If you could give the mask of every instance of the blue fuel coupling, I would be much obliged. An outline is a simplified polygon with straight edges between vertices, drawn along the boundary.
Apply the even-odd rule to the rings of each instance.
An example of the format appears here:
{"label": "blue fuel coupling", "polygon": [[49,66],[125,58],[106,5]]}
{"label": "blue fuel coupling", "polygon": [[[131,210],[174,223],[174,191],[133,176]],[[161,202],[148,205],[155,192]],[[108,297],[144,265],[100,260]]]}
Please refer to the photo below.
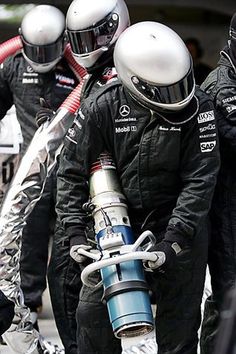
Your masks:
{"label": "blue fuel coupling", "polygon": [[147,252],[140,251],[140,246],[146,238],[151,245],[154,236],[149,231],[142,234],[136,242],[131,228],[128,214],[126,201],[124,196],[121,191],[119,182],[117,177],[116,168],[109,154],[102,154],[98,162],[92,165],[90,180],[90,187],[91,207],[97,243],[102,256],[98,261],[86,267],[82,275],[82,279],[89,287],[89,274],[95,270],[100,269],[101,277],[104,290],[103,300],[106,302],[110,319],[115,336],[119,338],[124,337],[131,337],[143,335],[153,330],[154,326],[154,322],[150,300],[149,289],[145,279],[143,264],[141,260],[146,259],[150,260],[151,256],[153,261],[157,256]]}

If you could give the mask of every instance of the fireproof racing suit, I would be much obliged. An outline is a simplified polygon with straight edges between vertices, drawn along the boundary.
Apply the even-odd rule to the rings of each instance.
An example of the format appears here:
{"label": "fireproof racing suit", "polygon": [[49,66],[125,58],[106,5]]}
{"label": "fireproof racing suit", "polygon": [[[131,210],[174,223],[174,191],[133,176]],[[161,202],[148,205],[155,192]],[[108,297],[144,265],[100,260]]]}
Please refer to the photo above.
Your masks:
{"label": "fireproof racing suit", "polygon": [[219,133],[221,160],[221,166],[213,199],[212,207],[210,212],[211,230],[211,240],[209,250],[209,268],[211,277],[212,291],[212,296],[206,300],[202,332],[201,337],[201,349],[202,353],[212,353],[219,320],[219,312],[222,307],[225,293],[235,285],[236,271],[236,171],[235,167],[236,149],[236,68],[230,57],[228,47],[221,52],[221,57],[217,67],[207,78],[201,86],[212,98],[215,106]]}
{"label": "fireproof racing suit", "polygon": [[0,292],[0,336],[9,328],[12,322],[14,315],[14,304],[13,302],[8,300],[2,292],[1,290]]}
{"label": "fireproof racing suit", "polygon": [[[200,324],[200,306],[204,284],[208,240],[205,220],[210,206],[219,166],[218,140],[216,126],[212,131],[207,129],[209,122],[215,124],[213,105],[209,97],[198,88],[194,99],[199,105],[197,110],[190,105],[179,114],[194,117],[183,125],[172,125],[163,120],[163,115],[146,108],[134,100],[118,81],[108,85],[82,102],[81,108],[65,140],[58,171],[57,198],[57,212],[70,242],[78,245],[84,242],[88,216],[82,207],[89,197],[88,180],[91,166],[99,157],[102,152],[107,151],[113,156],[122,188],[127,200],[132,228],[136,234],[141,234],[141,225],[151,212],[152,217],[146,227],[153,231],[158,241],[162,238],[168,224],[173,225],[172,240],[185,244],[184,249],[174,269],[160,275],[154,273],[150,283],[155,293],[157,306],[156,328],[159,353],[197,354],[197,331]],[[78,354],[91,353],[97,354],[120,353],[120,342],[113,335],[106,308],[102,301],[102,290],[94,290],[83,286],[77,311],[77,334]]]}
{"label": "fireproof racing suit", "polygon": [[[50,107],[55,111],[78,84],[78,80],[64,59],[59,62],[53,70],[47,73],[43,74],[36,73],[27,62],[20,51],[13,56],[6,59],[0,68],[0,120],[4,117],[8,109],[15,103],[17,117],[21,127],[23,136],[22,155],[23,155],[31,140],[37,128],[35,116],[40,109],[40,98],[43,97]],[[42,305],[42,294],[46,287],[46,273],[48,257],[48,244],[55,217],[55,204],[54,200],[55,188],[55,177],[51,176],[46,184],[44,195],[28,218],[27,224],[23,231],[23,240],[21,260],[21,285],[24,293],[26,305],[33,310]]]}
{"label": "fireproof racing suit", "polygon": [[[56,228],[53,240],[51,257],[48,269],[49,287],[53,310],[55,320],[59,334],[65,349],[65,354],[77,354],[76,333],[76,311],[79,301],[79,293],[82,284],[80,279],[81,269],[80,265],[70,257],[70,243],[68,237],[66,237],[63,227],[58,223],[56,223]],[[101,57],[101,64],[93,68],[88,70],[89,76],[84,84],[81,96],[81,100],[96,92],[100,88],[115,78],[116,74],[113,67],[113,62],[110,57],[110,56],[106,51],[106,60]]]}

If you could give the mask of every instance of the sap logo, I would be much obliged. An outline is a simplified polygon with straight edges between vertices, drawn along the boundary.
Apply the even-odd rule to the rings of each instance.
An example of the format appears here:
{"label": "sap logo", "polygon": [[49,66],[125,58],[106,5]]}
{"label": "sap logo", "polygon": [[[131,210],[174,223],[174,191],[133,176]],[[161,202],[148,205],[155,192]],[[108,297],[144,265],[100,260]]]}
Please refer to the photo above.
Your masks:
{"label": "sap logo", "polygon": [[200,143],[201,151],[202,152],[209,152],[213,151],[214,147],[215,149],[216,144],[216,140],[212,141],[204,142]]}
{"label": "sap logo", "polygon": [[198,121],[199,124],[214,120],[215,119],[214,112],[212,109],[211,111],[209,111],[199,114]]}
{"label": "sap logo", "polygon": [[211,124],[207,124],[209,125],[203,127],[199,129],[200,133],[202,133],[206,131],[215,129],[216,128],[215,124],[209,123]]}

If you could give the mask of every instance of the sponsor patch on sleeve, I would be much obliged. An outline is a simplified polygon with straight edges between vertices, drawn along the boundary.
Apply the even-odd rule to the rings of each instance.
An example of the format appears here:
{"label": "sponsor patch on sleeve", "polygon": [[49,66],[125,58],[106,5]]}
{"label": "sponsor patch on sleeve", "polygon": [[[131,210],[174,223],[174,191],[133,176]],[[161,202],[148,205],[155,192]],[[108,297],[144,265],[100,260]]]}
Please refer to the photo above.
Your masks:
{"label": "sponsor patch on sleeve", "polygon": [[77,141],[75,140],[76,138],[76,131],[74,127],[74,125],[70,128],[69,128],[67,133],[66,138],[67,139],[74,144],[77,145]]}

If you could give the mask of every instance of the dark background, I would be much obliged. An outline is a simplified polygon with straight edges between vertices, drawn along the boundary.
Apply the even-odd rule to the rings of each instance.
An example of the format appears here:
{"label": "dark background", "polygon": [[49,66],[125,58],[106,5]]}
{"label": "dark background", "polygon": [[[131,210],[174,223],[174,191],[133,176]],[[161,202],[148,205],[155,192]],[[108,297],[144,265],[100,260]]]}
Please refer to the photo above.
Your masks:
{"label": "dark background", "polygon": [[[132,23],[147,20],[152,20],[164,23],[172,28],[184,39],[188,37],[195,37],[199,39],[204,51],[203,61],[214,67],[219,59],[219,52],[226,43],[228,34],[228,29],[231,17],[236,10],[236,0],[173,0],[126,0],[130,13]],[[21,23],[8,23],[0,21],[0,43],[18,34],[18,28]],[[68,8],[71,2],[70,0],[44,1],[39,1],[35,0],[33,4],[51,4],[61,9],[66,14]],[[23,2],[19,0],[15,0],[0,2],[0,5],[4,4],[13,5],[32,4],[32,0]]]}

